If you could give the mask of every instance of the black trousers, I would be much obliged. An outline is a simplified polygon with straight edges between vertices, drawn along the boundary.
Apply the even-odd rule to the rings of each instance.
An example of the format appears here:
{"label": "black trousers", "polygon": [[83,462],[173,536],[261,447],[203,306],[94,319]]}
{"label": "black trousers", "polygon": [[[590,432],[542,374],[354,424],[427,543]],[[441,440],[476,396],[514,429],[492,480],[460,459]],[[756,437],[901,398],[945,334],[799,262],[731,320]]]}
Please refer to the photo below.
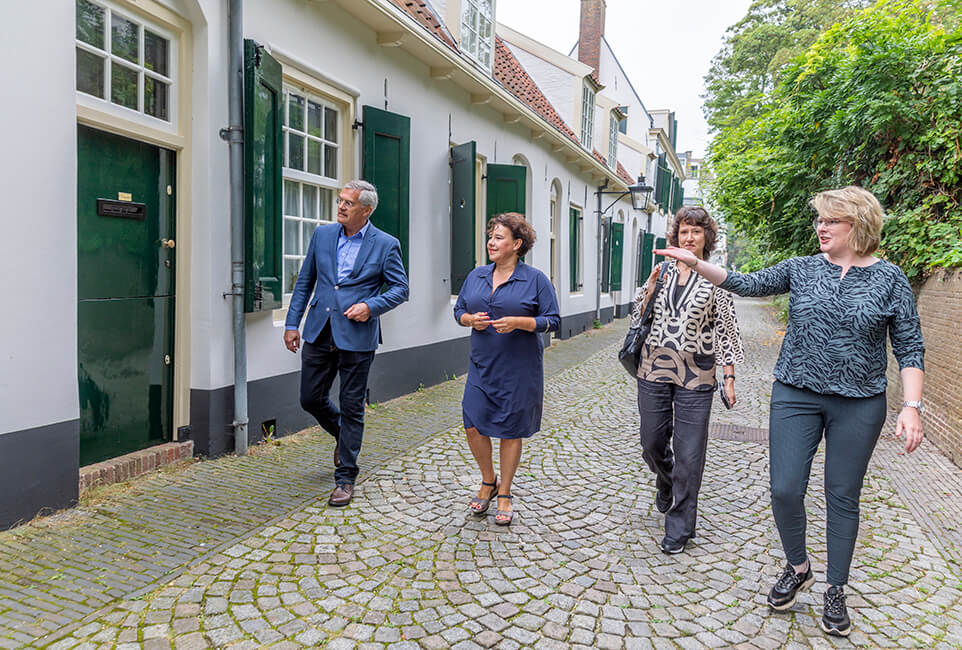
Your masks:
{"label": "black trousers", "polygon": [[[364,416],[364,401],[370,367],[374,357],[374,351],[359,352],[340,350],[336,347],[328,323],[313,344],[305,342],[302,349],[302,362],[300,396],[301,407],[316,419],[321,426],[338,440],[340,465],[335,471],[335,481],[338,485],[355,483],[358,472],[357,460],[362,444]],[[340,377],[339,408],[330,401],[329,395],[335,376]]]}
{"label": "black trousers", "polygon": [[654,382],[638,379],[638,403],[641,421],[640,432],[643,458],[656,476],[656,483],[659,488],[671,486],[673,504],[666,514],[665,533],[670,539],[681,542],[696,536],[697,502],[706,460],[709,421],[713,391],[698,391],[685,389],[672,383]]}

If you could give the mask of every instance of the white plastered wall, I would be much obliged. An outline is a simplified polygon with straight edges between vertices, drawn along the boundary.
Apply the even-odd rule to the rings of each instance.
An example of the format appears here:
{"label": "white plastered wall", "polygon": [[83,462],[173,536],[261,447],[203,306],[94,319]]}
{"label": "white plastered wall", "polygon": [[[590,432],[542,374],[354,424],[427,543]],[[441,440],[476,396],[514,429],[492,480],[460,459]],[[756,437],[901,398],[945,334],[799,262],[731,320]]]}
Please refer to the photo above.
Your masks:
{"label": "white plastered wall", "polygon": [[[559,298],[563,315],[592,311],[595,303],[597,233],[592,180],[553,155],[549,144],[531,140],[528,126],[505,124],[501,114],[483,105],[472,105],[466,92],[445,81],[431,79],[428,68],[403,51],[376,45],[375,33],[344,13],[336,4],[269,0],[246,0],[245,5],[245,37],[273,45],[317,71],[353,86],[360,94],[356,103],[384,109],[384,85],[387,78],[387,110],[411,117],[410,238],[410,300],[382,317],[384,340],[378,352],[388,352],[467,336],[453,319],[450,281],[449,142],[477,141],[477,152],[491,163],[513,164],[520,155],[529,165],[529,207],[532,224],[539,233],[548,233],[550,181],[558,177],[564,190],[559,248],[563,255],[561,289],[568,286],[568,251],[567,207],[570,201],[584,209],[583,293],[574,296],[563,290]],[[192,387],[206,390],[232,384],[232,344],[230,303],[221,296],[230,286],[227,148],[216,133],[226,122],[226,16],[219,0],[201,1],[209,29],[197,30],[195,65],[207,69],[195,72],[196,98],[196,118],[195,212],[203,218],[195,218],[192,297]],[[248,378],[252,380],[299,371],[300,359],[282,346],[283,323],[269,312],[247,316]],[[549,255],[546,237],[530,252],[528,260],[547,274]],[[354,156],[360,171],[361,133],[356,131],[352,142],[344,143],[344,155]],[[610,306],[610,297],[603,296],[602,307]]]}
{"label": "white plastered wall", "polygon": [[[0,129],[5,147],[0,162],[4,205],[1,219],[4,236],[3,272],[4,282],[2,317],[0,321],[0,434],[77,419],[79,415],[77,380],[76,106],[75,101],[74,8],[60,12],[31,3],[1,2],[0,19],[4,35],[0,42],[0,54],[7,63],[0,91]],[[43,34],[42,57],[24,56],[37,51],[37,34]]]}

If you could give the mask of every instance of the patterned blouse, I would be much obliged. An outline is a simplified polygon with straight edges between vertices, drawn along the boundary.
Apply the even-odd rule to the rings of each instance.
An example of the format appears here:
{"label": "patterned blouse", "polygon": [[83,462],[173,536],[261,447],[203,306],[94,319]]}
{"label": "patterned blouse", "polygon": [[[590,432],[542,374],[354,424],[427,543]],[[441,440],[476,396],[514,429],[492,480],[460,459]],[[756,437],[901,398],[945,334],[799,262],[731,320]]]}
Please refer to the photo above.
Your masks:
{"label": "patterned blouse", "polygon": [[[647,381],[672,383],[690,390],[713,390],[716,386],[715,369],[717,360],[723,365],[743,363],[744,355],[731,294],[715,287],[699,274],[692,272],[686,284],[678,287],[679,271],[676,264],[669,264],[664,277],[664,283],[654,303],[652,328],[642,350],[638,376]],[[640,288],[635,297],[633,323],[640,319],[644,293]]]}
{"label": "patterned blouse", "polygon": [[883,260],[866,267],[853,267],[840,279],[841,267],[831,263],[821,253],[812,256],[792,258],[769,268],[748,274],[729,272],[721,287],[743,296],[766,296],[790,291],[789,320],[774,374],[777,381],[823,394],[834,394],[849,397],[869,397],[884,392],[887,383],[886,333],[891,340],[893,353],[901,368],[912,367],[923,369],[924,345],[912,290],[900,267]]}

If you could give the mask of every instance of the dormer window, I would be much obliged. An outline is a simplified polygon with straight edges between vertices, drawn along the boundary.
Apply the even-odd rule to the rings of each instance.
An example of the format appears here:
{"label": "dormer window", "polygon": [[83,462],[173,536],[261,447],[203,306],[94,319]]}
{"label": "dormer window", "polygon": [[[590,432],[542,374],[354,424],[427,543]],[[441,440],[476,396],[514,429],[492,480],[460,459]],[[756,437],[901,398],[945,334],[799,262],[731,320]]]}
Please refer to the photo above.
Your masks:
{"label": "dormer window", "polygon": [[583,86],[582,103],[581,136],[580,141],[587,150],[591,151],[592,149],[594,122],[595,90],[587,83]]}
{"label": "dormer window", "polygon": [[460,43],[461,50],[486,69],[490,70],[492,63],[494,0],[462,0],[462,9]]}

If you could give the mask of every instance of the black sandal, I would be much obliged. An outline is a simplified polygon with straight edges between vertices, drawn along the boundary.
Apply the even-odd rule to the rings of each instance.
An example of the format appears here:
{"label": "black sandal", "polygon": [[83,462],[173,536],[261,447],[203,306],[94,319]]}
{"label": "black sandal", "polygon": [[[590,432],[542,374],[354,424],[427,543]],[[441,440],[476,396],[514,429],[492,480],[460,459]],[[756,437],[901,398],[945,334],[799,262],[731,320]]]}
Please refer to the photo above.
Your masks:
{"label": "black sandal", "polygon": [[492,483],[482,481],[481,485],[490,486],[493,488],[490,492],[490,496],[486,498],[477,497],[473,498],[469,504],[469,509],[471,513],[480,515],[486,513],[489,508],[490,502],[497,492],[498,485],[497,480]]}
{"label": "black sandal", "polygon": [[[510,525],[513,518],[514,512],[513,510],[509,511],[505,511],[498,508],[495,515],[495,524],[502,526]],[[502,495],[498,494],[497,499],[508,499],[509,501],[513,499],[512,495]]]}

